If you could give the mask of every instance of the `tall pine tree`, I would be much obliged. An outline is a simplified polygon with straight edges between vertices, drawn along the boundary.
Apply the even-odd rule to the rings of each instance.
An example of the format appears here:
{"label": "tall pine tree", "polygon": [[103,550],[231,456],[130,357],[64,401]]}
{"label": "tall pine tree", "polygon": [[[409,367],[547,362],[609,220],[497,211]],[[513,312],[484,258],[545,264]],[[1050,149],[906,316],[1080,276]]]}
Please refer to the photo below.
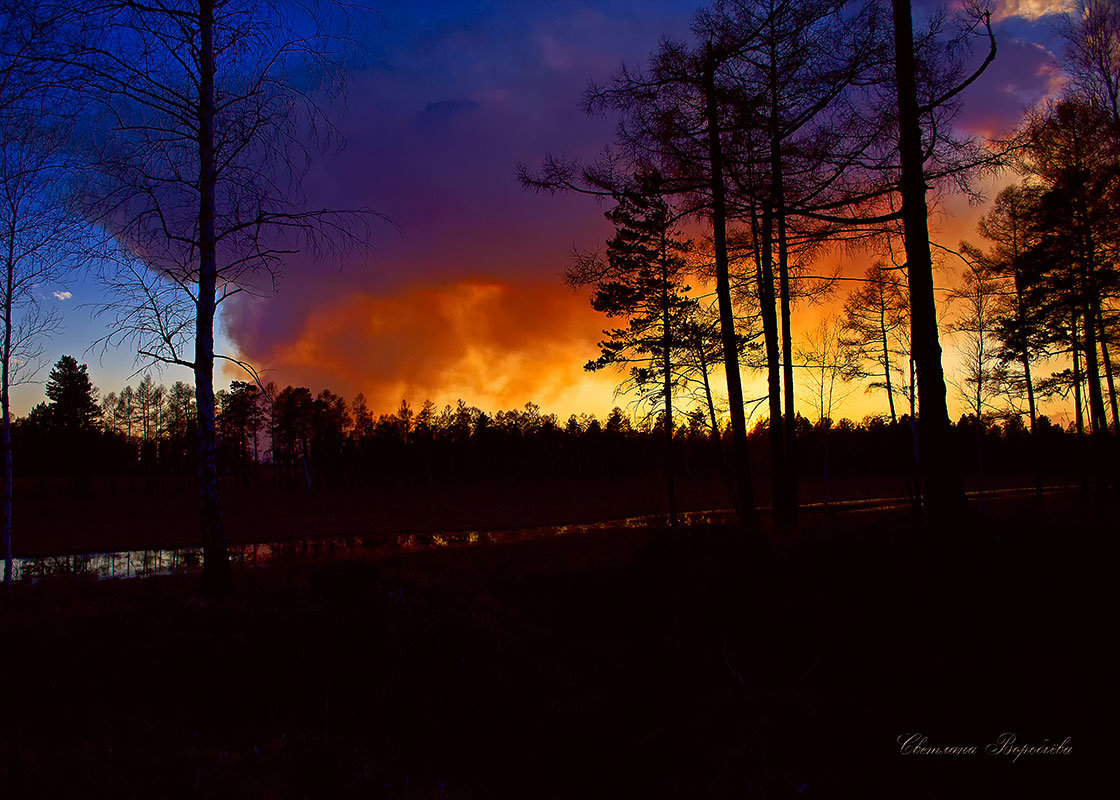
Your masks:
{"label": "tall pine tree", "polygon": [[45,393],[50,402],[48,407],[50,426],[68,433],[93,430],[102,412],[96,398],[97,391],[88,375],[87,365],[78,363],[72,356],[63,355],[52,369],[45,386]]}
{"label": "tall pine tree", "polygon": [[585,366],[590,372],[613,366],[629,370],[622,387],[639,393],[639,402],[655,407],[661,406],[666,448],[666,484],[670,521],[676,521],[675,483],[673,465],[674,395],[680,384],[678,354],[686,347],[686,327],[692,302],[686,295],[689,288],[684,282],[690,245],[678,229],[676,213],[664,197],[662,176],[655,169],[637,172],[631,190],[615,194],[617,205],[605,215],[615,227],[615,235],[607,242],[606,261],[596,257],[582,259],[566,276],[572,286],[594,286],[591,305],[609,317],[624,320],[626,325],[604,331],[608,338],[600,342],[601,354]]}

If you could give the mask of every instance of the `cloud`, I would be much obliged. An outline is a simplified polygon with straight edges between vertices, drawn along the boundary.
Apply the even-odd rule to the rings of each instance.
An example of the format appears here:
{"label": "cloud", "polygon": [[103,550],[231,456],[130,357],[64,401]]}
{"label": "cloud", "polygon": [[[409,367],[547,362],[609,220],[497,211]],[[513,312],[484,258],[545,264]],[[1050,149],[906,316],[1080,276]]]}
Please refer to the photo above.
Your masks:
{"label": "cloud", "polygon": [[1000,0],[996,5],[993,19],[1000,20],[1012,17],[1019,17],[1033,21],[1049,14],[1065,14],[1075,5],[1071,0]]}
{"label": "cloud", "polygon": [[[590,308],[586,297],[574,294],[556,280],[519,283],[490,279],[465,279],[443,284],[419,283],[385,295],[359,294],[318,307],[307,316],[301,329],[285,341],[254,339],[244,331],[232,331],[244,357],[273,372],[268,376],[277,382],[326,387],[350,397],[363,391],[374,410],[391,411],[403,397],[416,404],[429,398],[441,404],[461,399],[485,409],[511,408],[532,401],[546,408],[580,410],[568,404],[587,387],[583,364],[598,353],[597,345],[605,320]],[[596,379],[599,391],[615,383],[615,375]]]}
{"label": "cloud", "polygon": [[54,297],[61,301],[65,301],[71,299],[73,295],[68,291],[54,291],[53,294]]}
{"label": "cloud", "polygon": [[[385,16],[387,33],[370,37],[370,61],[383,66],[355,73],[348,103],[335,120],[349,143],[345,151],[326,153],[300,182],[301,202],[310,208],[373,208],[396,223],[372,230],[372,253],[348,253],[342,269],[332,269],[311,253],[287,258],[280,293],[268,299],[240,294],[223,306],[222,322],[233,348],[263,367],[276,367],[273,380],[381,397],[390,409],[405,395],[418,401],[457,396],[481,406],[533,401],[547,407],[546,393],[559,399],[570,385],[589,386],[583,364],[594,355],[603,320],[558,281],[574,245],[592,249],[605,238],[604,208],[585,197],[532,195],[520,188],[514,173],[519,162],[535,167],[548,152],[593,159],[613,136],[615,120],[584,115],[579,102],[589,79],[607,81],[622,61],[642,61],[663,35],[684,36],[697,3],[691,0],[605,1],[593,10],[580,0],[496,4],[487,0],[435,5],[393,0],[377,6]],[[370,330],[367,321],[373,313],[413,332],[410,336]],[[615,379],[594,376],[607,403]],[[469,326],[452,313],[458,305],[473,309]],[[510,353],[499,352],[496,342],[510,339]],[[522,332],[519,337],[501,335],[502,326]],[[338,328],[343,318],[353,331]]]}

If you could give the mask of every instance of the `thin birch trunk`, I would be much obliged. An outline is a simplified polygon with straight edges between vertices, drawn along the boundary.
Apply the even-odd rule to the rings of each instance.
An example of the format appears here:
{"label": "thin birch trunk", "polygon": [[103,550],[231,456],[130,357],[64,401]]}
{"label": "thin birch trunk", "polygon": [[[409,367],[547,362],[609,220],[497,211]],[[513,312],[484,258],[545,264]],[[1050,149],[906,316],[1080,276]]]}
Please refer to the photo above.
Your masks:
{"label": "thin birch trunk", "polygon": [[199,217],[199,279],[197,303],[195,360],[194,365],[199,442],[199,482],[205,582],[214,591],[223,592],[230,586],[231,578],[228,554],[222,517],[216,455],[215,398],[213,384],[214,350],[214,325],[217,279],[215,221],[216,211],[216,171],[214,131],[214,83],[215,75],[213,30],[214,0],[199,0],[200,38],[200,65],[198,123],[200,212]]}

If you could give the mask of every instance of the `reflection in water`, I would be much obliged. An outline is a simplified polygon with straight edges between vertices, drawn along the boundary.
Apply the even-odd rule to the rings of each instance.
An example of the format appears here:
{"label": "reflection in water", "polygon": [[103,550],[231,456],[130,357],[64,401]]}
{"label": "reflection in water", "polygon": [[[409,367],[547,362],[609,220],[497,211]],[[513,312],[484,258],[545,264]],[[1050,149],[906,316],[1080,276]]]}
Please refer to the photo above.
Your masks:
{"label": "reflection in water", "polygon": [[[280,542],[229,546],[230,559],[233,564],[251,565],[289,558],[366,556],[442,548],[511,542],[620,528],[639,528],[664,525],[665,519],[661,514],[596,523],[507,530],[365,535],[341,537],[313,538]],[[81,577],[93,579],[137,578],[196,571],[201,567],[202,553],[200,546],[183,548],[14,559],[14,578],[16,582],[30,583],[56,577]],[[689,525],[728,521],[728,510],[684,513],[681,521]]]}
{"label": "reflection in water", "polygon": [[[491,531],[471,531],[403,534],[378,534],[304,539],[281,542],[229,546],[230,559],[234,564],[251,565],[283,559],[329,556],[339,558],[409,552],[440,548],[502,543],[624,528],[663,527],[665,515],[651,515],[602,522]],[[73,576],[94,579],[133,578],[196,571],[202,564],[201,547],[182,548],[19,559],[14,560],[14,581],[36,582],[47,578]],[[832,510],[862,511],[909,507],[910,498],[875,498],[834,502],[829,505]],[[730,510],[684,512],[677,517],[682,526],[726,524],[735,518]],[[1034,488],[1013,488],[988,491],[987,496],[1026,494],[1034,492]],[[1063,486],[1044,487],[1045,495],[1065,491]],[[802,511],[825,510],[821,504],[802,505]]]}

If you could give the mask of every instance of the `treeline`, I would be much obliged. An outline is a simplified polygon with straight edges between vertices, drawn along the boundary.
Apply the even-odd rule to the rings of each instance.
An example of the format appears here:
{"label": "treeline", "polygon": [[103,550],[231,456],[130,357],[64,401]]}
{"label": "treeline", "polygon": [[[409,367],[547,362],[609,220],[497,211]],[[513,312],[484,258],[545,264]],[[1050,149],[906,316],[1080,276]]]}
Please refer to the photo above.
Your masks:
{"label": "treeline", "polygon": [[[409,487],[490,480],[510,481],[567,479],[606,483],[621,476],[653,475],[663,468],[665,417],[634,419],[617,406],[603,421],[588,413],[561,419],[530,402],[520,409],[487,413],[462,401],[439,408],[429,400],[416,407],[403,400],[395,412],[374,414],[361,393],[349,401],[327,389],[315,394],[305,387],[275,387],[235,381],[218,393],[218,464],[227,486],[270,485],[306,490],[383,487]],[[195,409],[192,388],[180,381],[166,388],[147,376],[136,386],[109,393],[99,402],[84,365],[65,355],[48,379],[48,400],[14,423],[14,436],[25,456],[21,474],[34,480],[63,479],[78,488],[106,479],[161,491],[194,490]],[[797,419],[799,441],[803,442],[802,477],[905,476],[909,468],[905,453],[911,435],[910,418],[904,414],[896,422],[880,416],[813,423],[801,415]],[[966,472],[978,466],[969,455],[980,427],[990,472],[1022,475],[1039,445],[1051,464],[1072,469],[1079,438],[1039,418],[1033,438],[1017,416],[997,425],[965,417],[954,428]],[[673,427],[673,457],[677,471],[685,477],[723,480],[730,446],[730,429],[714,437],[705,409],[697,406]],[[768,458],[768,421],[762,418],[750,433],[760,474]]]}

